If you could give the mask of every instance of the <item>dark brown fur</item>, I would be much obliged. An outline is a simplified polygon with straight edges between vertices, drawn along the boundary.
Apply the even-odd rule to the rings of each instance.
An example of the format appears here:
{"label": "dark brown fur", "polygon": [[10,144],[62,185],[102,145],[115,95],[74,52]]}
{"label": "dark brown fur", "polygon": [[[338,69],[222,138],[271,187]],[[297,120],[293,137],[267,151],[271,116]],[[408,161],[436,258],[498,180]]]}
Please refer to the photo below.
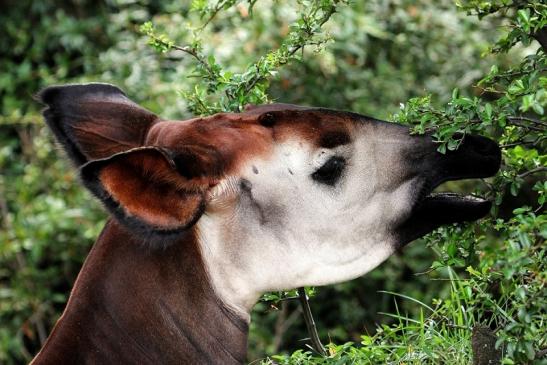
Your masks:
{"label": "dark brown fur", "polygon": [[235,364],[244,362],[246,352],[247,324],[223,306],[209,285],[193,231],[189,231],[178,242],[162,250],[151,250],[144,247],[124,228],[114,221],[110,221],[90,253],[74,286],[66,309],[44,347],[31,365],[95,364]]}
{"label": "dark brown fur", "polygon": [[39,99],[49,107],[43,112],[47,123],[81,172],[83,182],[104,204],[115,218],[109,222],[91,251],[76,282],[63,315],[56,325],[46,344],[31,364],[227,364],[244,362],[246,353],[247,323],[224,306],[211,288],[200,254],[194,225],[206,208],[206,194],[223,176],[235,173],[249,157],[268,156],[275,143],[288,138],[295,138],[313,145],[334,145],[348,142],[350,128],[343,113],[327,119],[321,111],[289,105],[272,105],[250,108],[247,112],[238,114],[222,114],[185,121],[164,121],[131,101],[118,89],[110,85],[90,84],[47,88],[39,94]]}
{"label": "dark brown fur", "polygon": [[[208,280],[200,254],[193,225],[207,209],[207,193],[225,176],[235,174],[250,157],[268,157],[276,144],[291,138],[315,147],[332,148],[351,141],[356,119],[365,122],[365,118],[348,113],[279,104],[251,107],[244,113],[222,114],[183,121],[164,121],[131,101],[118,89],[110,85],[92,84],[51,87],[40,93],[39,99],[49,107],[43,112],[48,124],[81,171],[82,180],[114,216],[91,251],[75,285],[65,312],[33,364],[175,364],[188,363],[228,364],[245,361],[247,324],[228,310],[214,293]],[[267,223],[266,214],[261,209],[262,225]],[[251,186],[245,192],[252,199]]]}
{"label": "dark brown fur", "polygon": [[[331,148],[350,143],[356,130],[364,126],[396,141],[410,139],[407,128],[385,123],[351,113],[278,104],[247,108],[245,113],[223,114],[183,121],[165,121],[130,101],[122,91],[111,85],[89,84],[48,88],[39,94],[39,99],[49,107],[44,112],[47,123],[81,172],[84,185],[99,198],[114,217],[107,225],[90,253],[73,289],[66,309],[44,347],[31,364],[226,364],[243,363],[246,354],[247,324],[224,305],[213,290],[202,259],[194,225],[203,213],[235,208],[235,199],[248,199],[260,216],[260,224],[271,224],[268,217],[284,215],[267,213],[278,209],[273,202],[267,209],[255,202],[251,181],[241,180],[242,196],[228,198],[220,204],[208,204],[209,194],[224,176],[239,175],[248,158],[269,157],[276,144],[290,139],[317,148]],[[421,172],[425,163],[432,186],[448,179],[489,176],[498,170],[500,158],[499,148],[486,138],[468,137],[459,150],[440,158],[434,153],[436,146],[426,137],[411,137],[422,141],[404,153],[403,163],[406,169],[382,170],[386,179],[397,180]],[[486,204],[472,216],[466,209],[445,214],[442,204],[432,202],[432,210],[419,213],[396,230],[401,245],[456,217],[461,220],[475,219],[485,214],[490,206]],[[467,160],[475,160],[475,165],[468,166]],[[253,174],[260,174],[259,170],[253,165]]]}

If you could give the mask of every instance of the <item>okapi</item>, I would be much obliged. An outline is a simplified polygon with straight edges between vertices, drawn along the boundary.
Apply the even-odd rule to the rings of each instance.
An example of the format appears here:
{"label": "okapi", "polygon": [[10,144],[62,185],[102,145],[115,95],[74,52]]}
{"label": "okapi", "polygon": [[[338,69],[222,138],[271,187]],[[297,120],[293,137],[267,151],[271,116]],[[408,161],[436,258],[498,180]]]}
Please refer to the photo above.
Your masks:
{"label": "okapi", "polygon": [[498,146],[487,138],[467,135],[458,150],[440,154],[430,136],[409,135],[409,128],[348,112],[281,104],[250,107],[242,113],[224,113],[182,121],[163,120],[129,100],[121,90],[109,84],[52,86],[39,93],[38,99],[48,107],[43,111],[47,123],[80,172],[82,183],[102,202],[112,216],[90,252],[75,283],[65,311],[32,364],[237,364],[245,362],[250,311],[262,292],[337,283],[356,278],[373,269],[402,246],[443,224],[480,219],[490,210],[490,202],[477,198],[449,193],[432,194],[433,189],[446,180],[489,177],[498,171],[501,156]]}

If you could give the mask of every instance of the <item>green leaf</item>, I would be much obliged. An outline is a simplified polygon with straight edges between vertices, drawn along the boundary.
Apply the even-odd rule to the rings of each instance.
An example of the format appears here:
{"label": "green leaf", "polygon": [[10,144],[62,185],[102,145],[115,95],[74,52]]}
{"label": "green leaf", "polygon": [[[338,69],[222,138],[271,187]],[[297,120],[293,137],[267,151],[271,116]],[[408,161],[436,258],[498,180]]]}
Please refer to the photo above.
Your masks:
{"label": "green leaf", "polygon": [[544,114],[544,108],[539,103],[535,102],[532,104],[532,108],[537,114],[542,115]]}
{"label": "green leaf", "polygon": [[525,346],[525,352],[528,359],[529,360],[533,360],[535,359],[535,355],[536,353],[533,347],[533,343],[531,341],[527,341],[524,346]]}
{"label": "green leaf", "polygon": [[457,252],[457,246],[455,242],[450,242],[447,247],[446,250],[446,251],[450,258],[452,258],[456,256]]}
{"label": "green leaf", "polygon": [[441,268],[446,266],[446,265],[438,261],[434,261],[431,265],[431,269],[436,269]]}
{"label": "green leaf", "polygon": [[523,92],[526,89],[522,80],[520,79],[513,81],[507,90],[509,94],[519,94]]}
{"label": "green leaf", "polygon": [[492,120],[492,107],[490,103],[486,103],[484,106],[484,109],[487,122]]}

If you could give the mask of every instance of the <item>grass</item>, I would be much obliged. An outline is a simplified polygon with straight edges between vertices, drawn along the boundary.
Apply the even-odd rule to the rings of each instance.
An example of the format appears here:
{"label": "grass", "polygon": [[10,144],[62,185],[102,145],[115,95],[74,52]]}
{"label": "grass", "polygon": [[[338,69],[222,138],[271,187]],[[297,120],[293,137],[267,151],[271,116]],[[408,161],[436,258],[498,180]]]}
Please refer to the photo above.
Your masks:
{"label": "grass", "polygon": [[[382,292],[393,296],[395,307],[394,313],[380,313],[387,317],[395,319],[396,323],[389,325],[380,325],[373,335],[362,335],[360,343],[354,343],[336,344],[330,342],[327,346],[329,357],[322,357],[310,351],[299,350],[290,355],[277,355],[262,360],[261,365],[284,364],[288,365],[313,364],[417,364],[472,364],[472,358],[471,337],[475,319],[473,315],[473,306],[465,280],[460,280],[453,271],[449,269],[451,288],[449,297],[444,299],[435,299],[431,306],[419,300],[403,294],[385,291]],[[412,318],[405,314],[399,312],[398,300],[410,301],[420,307],[416,318]]]}

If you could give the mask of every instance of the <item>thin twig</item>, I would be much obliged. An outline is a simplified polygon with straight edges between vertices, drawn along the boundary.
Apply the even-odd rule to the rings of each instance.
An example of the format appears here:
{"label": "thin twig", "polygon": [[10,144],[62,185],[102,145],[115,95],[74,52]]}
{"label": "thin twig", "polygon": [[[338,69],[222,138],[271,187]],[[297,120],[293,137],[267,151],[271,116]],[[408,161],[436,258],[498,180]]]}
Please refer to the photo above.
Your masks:
{"label": "thin twig", "polygon": [[227,1],[219,1],[214,8],[209,17],[199,29],[201,30],[205,28],[216,16],[221,9],[229,2]]}
{"label": "thin twig", "polygon": [[547,135],[539,135],[535,140],[531,141],[523,141],[519,139],[512,143],[501,145],[499,146],[502,148],[507,148],[514,147],[520,145],[525,146],[523,145],[528,145],[537,146],[541,144],[543,140],[547,139]]}
{"label": "thin twig", "polygon": [[506,118],[512,121],[520,121],[529,122],[543,127],[547,127],[547,123],[540,120],[528,117],[513,116]]}
{"label": "thin twig", "polygon": [[545,167],[541,166],[543,167],[538,167],[534,169],[530,170],[518,175],[519,178],[523,178],[532,174],[540,172],[547,171],[547,167]]}
{"label": "thin twig", "polygon": [[524,75],[528,74],[534,71],[543,72],[543,71],[547,71],[547,68],[540,68],[538,69],[528,69],[510,72],[501,73],[497,75],[493,75],[491,79],[497,80],[495,79],[507,78]]}
{"label": "thin twig", "polygon": [[288,307],[287,302],[281,302],[281,307],[276,320],[274,334],[272,343],[273,351],[274,353],[278,352],[279,347],[280,347],[284,332],[285,332],[286,328],[284,325],[286,321],[288,311]]}
{"label": "thin twig", "polygon": [[[288,52],[285,60],[279,62],[279,66],[286,64],[289,60],[289,58],[293,56],[300,50],[304,48],[304,46],[309,44],[308,42],[314,35],[313,31],[307,31],[307,37],[303,39],[301,43],[291,48]],[[249,81],[245,88],[245,93],[247,93],[253,89],[258,83],[266,79],[266,76],[257,74],[258,75]],[[329,9],[318,22],[318,28],[321,28],[331,17],[336,11],[336,5],[332,5]],[[261,58],[254,66],[258,71],[259,65],[262,60]]]}
{"label": "thin twig", "polygon": [[523,128],[536,131],[539,132],[545,132],[546,127],[542,128],[539,128],[534,126],[528,125],[521,123],[519,119],[511,117],[506,118],[512,123],[510,124],[512,124],[521,128]]}
{"label": "thin twig", "polygon": [[282,343],[283,337],[286,332],[292,325],[296,321],[300,314],[298,310],[295,310],[288,314],[288,302],[281,302],[281,311],[276,322],[275,329],[275,333],[273,341],[272,340],[273,353],[277,353]]}
{"label": "thin twig", "polygon": [[20,118],[15,118],[0,116],[0,126],[16,126],[23,125],[21,126],[34,125],[43,125],[43,119],[38,115],[25,115],[24,117]]}
{"label": "thin twig", "polygon": [[204,67],[205,67],[208,73],[213,78],[215,74],[206,60],[204,60],[202,56],[197,53],[195,49],[189,46],[182,46],[172,45],[171,48],[184,52],[192,56]]}
{"label": "thin twig", "polygon": [[304,318],[306,325],[310,338],[312,345],[315,351],[324,356],[327,356],[327,353],[320,340],[314,320],[311,311],[307,295],[304,288],[301,287],[297,289],[300,299],[300,301],[303,311]]}
{"label": "thin twig", "polygon": [[539,359],[545,357],[547,354],[547,348],[545,348],[541,350],[536,353],[535,358],[535,359]]}
{"label": "thin twig", "polygon": [[[336,11],[336,5],[332,5],[330,8],[323,16],[319,21],[318,26],[318,28],[321,28],[330,18]],[[302,42],[302,43],[294,47],[293,48],[293,49],[289,51],[289,56],[293,56],[295,53],[306,45],[306,42]],[[313,36],[313,32],[308,32],[308,38],[309,40]]]}

